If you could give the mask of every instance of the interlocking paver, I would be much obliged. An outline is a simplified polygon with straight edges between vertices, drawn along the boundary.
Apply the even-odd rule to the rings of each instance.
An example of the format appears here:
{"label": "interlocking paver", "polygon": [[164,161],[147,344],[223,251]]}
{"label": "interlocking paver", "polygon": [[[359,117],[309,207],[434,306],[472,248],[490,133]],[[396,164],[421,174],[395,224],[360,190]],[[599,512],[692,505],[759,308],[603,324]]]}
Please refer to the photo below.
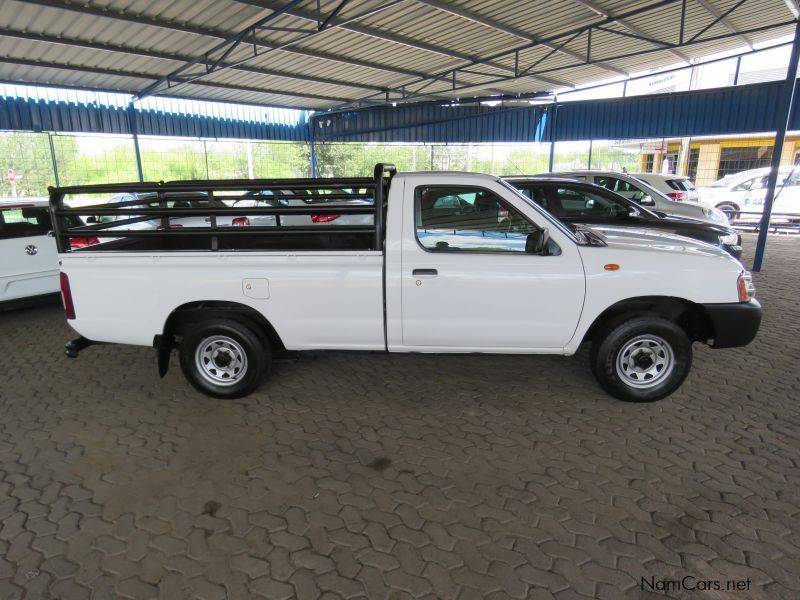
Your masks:
{"label": "interlocking paver", "polygon": [[[747,348],[718,351],[695,345],[695,369],[679,392],[663,402],[637,406],[617,402],[602,393],[589,375],[586,349],[575,357],[443,356],[324,353],[276,363],[271,379],[248,399],[224,403],[201,396],[182,380],[175,358],[166,379],[158,379],[150,349],[119,346],[87,349],[76,362],[63,358],[62,343],[71,336],[57,304],[0,313],[0,352],[6,358],[0,408],[0,598],[252,598],[622,598],[664,597],[641,590],[640,578],[690,575],[712,579],[751,579],[750,598],[800,598],[800,428],[800,376],[795,365],[799,353],[800,239],[772,238],[764,272],[755,278],[766,312],[759,338]],[[31,374],[30,364],[47,366]]]}

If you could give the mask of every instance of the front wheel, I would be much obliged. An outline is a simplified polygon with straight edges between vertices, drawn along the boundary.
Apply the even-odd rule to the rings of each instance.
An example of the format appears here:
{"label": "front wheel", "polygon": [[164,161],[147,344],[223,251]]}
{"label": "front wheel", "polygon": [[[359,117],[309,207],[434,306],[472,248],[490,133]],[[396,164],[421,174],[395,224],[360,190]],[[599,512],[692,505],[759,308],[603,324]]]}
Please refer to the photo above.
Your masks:
{"label": "front wheel", "polygon": [[736,220],[740,217],[740,212],[739,207],[735,205],[730,203],[722,203],[716,206],[716,208],[723,212],[728,218],[730,222],[734,222]]}
{"label": "front wheel", "polygon": [[662,399],[677,390],[688,375],[692,360],[692,343],[683,329],[673,322],[653,315],[636,317],[613,325],[601,332],[593,344],[591,355],[592,370],[600,385],[608,392],[621,400],[633,402],[648,402]]}
{"label": "front wheel", "polygon": [[180,345],[180,364],[185,377],[199,391],[212,397],[230,399],[246,396],[257,388],[268,366],[270,358],[269,345],[250,324],[236,320],[220,318],[201,321],[186,332]]}

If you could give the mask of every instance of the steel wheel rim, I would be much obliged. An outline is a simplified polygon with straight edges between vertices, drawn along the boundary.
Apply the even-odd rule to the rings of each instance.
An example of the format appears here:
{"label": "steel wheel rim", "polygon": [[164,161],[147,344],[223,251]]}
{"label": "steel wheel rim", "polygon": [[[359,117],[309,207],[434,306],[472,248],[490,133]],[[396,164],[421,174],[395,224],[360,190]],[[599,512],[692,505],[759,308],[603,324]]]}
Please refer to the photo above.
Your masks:
{"label": "steel wheel rim", "polygon": [[223,386],[230,386],[239,382],[246,374],[248,365],[247,356],[242,346],[235,340],[227,336],[215,335],[203,339],[197,347],[195,354],[195,359],[197,370],[204,379],[214,385]]}
{"label": "steel wheel rim", "polygon": [[616,370],[619,377],[626,385],[640,389],[650,388],[659,384],[669,377],[673,370],[675,363],[674,354],[670,345],[663,338],[653,335],[641,335],[627,342],[618,353],[616,363]]}

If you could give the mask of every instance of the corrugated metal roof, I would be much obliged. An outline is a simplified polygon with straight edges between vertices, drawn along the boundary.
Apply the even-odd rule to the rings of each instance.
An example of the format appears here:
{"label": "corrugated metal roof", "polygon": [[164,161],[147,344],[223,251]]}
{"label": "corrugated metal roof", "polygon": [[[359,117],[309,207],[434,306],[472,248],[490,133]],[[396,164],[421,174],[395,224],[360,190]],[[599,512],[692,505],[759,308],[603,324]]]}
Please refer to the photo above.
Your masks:
{"label": "corrugated metal roof", "polygon": [[[163,83],[155,90],[159,94],[323,109],[360,102],[403,101],[404,94],[438,98],[505,93],[542,92],[675,63],[791,33],[793,15],[784,0],[709,0],[702,2],[675,0],[436,0],[350,0],[322,32],[316,30],[342,0],[151,0],[0,0],[0,78],[19,82],[81,86],[137,93],[276,11],[280,14],[247,36],[223,61],[224,68],[187,84],[174,77],[169,88]],[[679,47],[681,7],[686,4],[684,45]],[[591,52],[584,27],[601,24],[606,30],[592,29]],[[691,38],[700,33],[711,42],[699,43]],[[531,69],[524,77],[514,78],[515,71]],[[714,11],[726,18],[715,23]],[[452,69],[458,70],[454,90]],[[643,39],[650,37],[671,46]]]}

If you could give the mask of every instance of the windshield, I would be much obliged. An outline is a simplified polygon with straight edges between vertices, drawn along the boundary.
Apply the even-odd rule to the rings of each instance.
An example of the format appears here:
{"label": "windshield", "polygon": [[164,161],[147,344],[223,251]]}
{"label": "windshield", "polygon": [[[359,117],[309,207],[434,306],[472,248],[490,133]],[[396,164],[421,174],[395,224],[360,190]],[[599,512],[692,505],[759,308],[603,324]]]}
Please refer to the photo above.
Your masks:
{"label": "windshield", "polygon": [[729,187],[748,178],[747,176],[743,176],[740,174],[733,175],[728,175],[714,182],[707,185],[707,187],[714,188],[724,188]]}
{"label": "windshield", "polygon": [[551,222],[551,223],[579,245],[589,245],[586,236],[580,232],[573,226],[566,225],[547,212],[541,207],[515,187],[501,178],[495,178],[500,184],[535,210]]}

